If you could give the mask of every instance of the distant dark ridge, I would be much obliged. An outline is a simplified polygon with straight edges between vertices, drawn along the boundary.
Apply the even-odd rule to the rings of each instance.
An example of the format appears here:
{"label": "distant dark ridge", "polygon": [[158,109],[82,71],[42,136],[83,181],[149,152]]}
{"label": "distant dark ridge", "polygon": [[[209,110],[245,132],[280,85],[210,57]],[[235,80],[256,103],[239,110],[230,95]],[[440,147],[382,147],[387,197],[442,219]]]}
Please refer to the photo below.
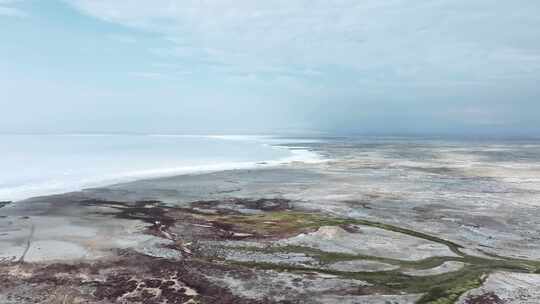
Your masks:
{"label": "distant dark ridge", "polygon": [[1,208],[7,205],[12,203],[12,201],[0,201],[0,208]]}

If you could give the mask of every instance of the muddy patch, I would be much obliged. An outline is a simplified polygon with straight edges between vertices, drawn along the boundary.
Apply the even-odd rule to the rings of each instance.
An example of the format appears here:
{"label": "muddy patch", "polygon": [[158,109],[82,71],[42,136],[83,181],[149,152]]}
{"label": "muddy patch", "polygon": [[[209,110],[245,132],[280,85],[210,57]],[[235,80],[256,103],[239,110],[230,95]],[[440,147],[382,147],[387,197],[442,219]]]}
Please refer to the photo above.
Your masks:
{"label": "muddy patch", "polygon": [[11,201],[0,201],[0,208],[2,208],[12,203]]}
{"label": "muddy patch", "polygon": [[268,212],[273,211],[283,211],[291,209],[291,201],[289,200],[278,198],[265,198],[253,200],[254,199],[232,198],[220,200],[199,201],[193,202],[189,205],[195,210],[200,209],[209,211],[214,213],[225,214],[233,214],[250,213],[254,211],[264,211]]}
{"label": "muddy patch", "polygon": [[[199,261],[169,261],[164,259],[154,258],[131,252],[119,252],[119,257],[115,260],[92,263],[64,264],[52,264],[48,265],[34,264],[6,264],[0,265],[0,294],[7,298],[17,299],[18,303],[46,303],[51,302],[53,298],[61,298],[67,290],[79,290],[76,294],[72,292],[64,296],[73,298],[73,303],[85,302],[96,303],[143,303],[148,304],[177,303],[254,303],[239,296],[235,296],[228,290],[213,283],[206,278],[206,274],[217,274],[221,272],[236,272],[240,277],[243,271],[249,272],[249,270],[230,269],[224,266],[208,265]],[[32,288],[32,301],[24,301],[23,292],[27,286]]]}
{"label": "muddy patch", "polygon": [[490,293],[486,293],[481,295],[475,296],[469,296],[469,297],[465,299],[464,304],[502,304],[506,303],[495,294],[491,292]]}

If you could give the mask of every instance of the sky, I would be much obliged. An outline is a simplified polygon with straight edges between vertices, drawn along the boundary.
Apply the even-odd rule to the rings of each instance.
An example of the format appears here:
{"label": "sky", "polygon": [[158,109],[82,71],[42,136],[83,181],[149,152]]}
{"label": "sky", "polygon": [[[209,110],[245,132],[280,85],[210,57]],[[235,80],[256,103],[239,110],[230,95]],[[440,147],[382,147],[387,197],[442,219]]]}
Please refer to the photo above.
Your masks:
{"label": "sky", "polygon": [[495,1],[487,0],[154,0],[0,0],[0,133],[72,133],[85,132],[184,133],[285,133],[374,134],[451,134],[540,135],[540,0]]}

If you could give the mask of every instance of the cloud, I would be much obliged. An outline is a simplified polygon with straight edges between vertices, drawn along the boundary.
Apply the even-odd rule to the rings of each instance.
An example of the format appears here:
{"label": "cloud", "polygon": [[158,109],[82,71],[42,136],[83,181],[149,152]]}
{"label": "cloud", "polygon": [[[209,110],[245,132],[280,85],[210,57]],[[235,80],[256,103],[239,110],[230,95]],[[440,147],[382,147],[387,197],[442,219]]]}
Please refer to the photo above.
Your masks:
{"label": "cloud", "polygon": [[[400,130],[410,126],[411,130],[470,130],[471,126],[512,125],[515,129],[528,125],[540,130],[537,114],[540,110],[538,82],[540,78],[540,2],[536,0],[497,1],[491,0],[333,0],[277,0],[265,1],[243,0],[61,0],[72,9],[63,9],[51,4],[26,4],[0,0],[0,13],[15,15],[21,8],[41,18],[30,18],[5,29],[16,42],[5,48],[4,65],[16,68],[20,75],[8,76],[14,88],[32,87],[25,78],[44,78],[92,86],[92,92],[114,92],[115,96],[97,96],[93,93],[84,98],[89,110],[96,101],[111,109],[106,115],[122,117],[117,124],[145,128],[138,117],[159,125],[163,118],[171,129],[210,127],[225,130],[230,117],[243,117],[234,121],[235,126],[250,129],[252,124],[268,127],[295,125],[298,121],[318,128],[330,130]],[[64,87],[42,93],[35,90],[11,93],[11,100],[27,100],[29,104],[42,99],[56,103],[56,109],[73,108],[73,103],[81,103],[79,93],[64,94]],[[13,117],[12,124],[16,126],[26,110],[21,107],[4,116]],[[146,111],[149,100],[157,104],[162,116],[152,116]],[[177,119],[176,115],[193,115],[198,119]],[[72,121],[89,116],[81,111]],[[90,117],[103,115],[95,111]],[[66,30],[65,21],[71,26]]]}
{"label": "cloud", "polygon": [[135,72],[130,74],[133,76],[142,78],[153,79],[158,79],[163,77],[163,74],[156,72]]}
{"label": "cloud", "polygon": [[134,37],[129,35],[117,34],[110,34],[112,35],[108,35],[108,38],[114,41],[115,41],[123,43],[132,44],[137,42],[137,39]]}
{"label": "cloud", "polygon": [[192,72],[188,71],[181,71],[175,70],[177,71],[168,71],[167,73],[159,72],[136,72],[130,73],[130,75],[139,78],[151,79],[156,80],[178,80],[183,79],[183,78],[192,74]]}
{"label": "cloud", "polygon": [[17,0],[0,0],[0,16],[11,17],[19,17],[19,18],[23,17],[27,17],[27,15],[23,10],[10,6],[21,1]]}
{"label": "cloud", "polygon": [[537,55],[540,51],[540,20],[534,12],[540,11],[540,3],[535,0],[523,0],[496,4],[491,1],[445,0],[435,2],[390,0],[341,0],[332,2],[321,0],[285,0],[263,1],[233,0],[207,1],[188,0],[180,2],[172,0],[141,1],[133,0],[70,0],[71,4],[83,13],[105,21],[160,34],[174,44],[171,48],[154,50],[164,56],[186,58],[231,65],[246,71],[259,72],[256,67],[271,66],[287,70],[322,71],[334,68],[349,70],[359,77],[379,75],[376,83],[402,81],[434,81],[462,83],[482,81],[504,77],[536,77],[540,66]]}

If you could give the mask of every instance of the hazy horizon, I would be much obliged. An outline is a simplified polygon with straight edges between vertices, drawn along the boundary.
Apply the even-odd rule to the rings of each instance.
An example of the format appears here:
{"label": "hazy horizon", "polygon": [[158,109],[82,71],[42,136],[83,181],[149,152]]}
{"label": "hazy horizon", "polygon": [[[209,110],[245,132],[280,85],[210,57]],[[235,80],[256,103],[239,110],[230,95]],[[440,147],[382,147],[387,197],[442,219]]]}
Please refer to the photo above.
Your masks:
{"label": "hazy horizon", "polygon": [[174,132],[73,132],[0,132],[0,136],[87,136],[91,137],[96,136],[161,136],[184,137],[206,137],[225,138],[229,137],[248,138],[275,138],[292,139],[296,138],[303,139],[348,139],[407,139],[407,138],[420,140],[424,139],[429,140],[461,140],[466,141],[470,140],[479,141],[511,141],[515,140],[534,141],[540,140],[540,134],[523,134],[519,133],[509,134],[492,134],[470,133],[465,134],[443,133],[393,133],[395,132],[381,133],[374,132],[364,133],[359,132],[353,133],[335,133],[319,131],[308,131],[304,130],[299,132],[279,132],[275,131],[263,132],[192,132],[188,133]]}
{"label": "hazy horizon", "polygon": [[224,1],[50,0],[0,0],[0,70],[1,108],[0,133],[104,133],[273,134],[382,135],[536,137],[540,134],[540,16],[540,2],[531,0],[509,2],[450,0],[433,2],[384,0],[352,1]]}

